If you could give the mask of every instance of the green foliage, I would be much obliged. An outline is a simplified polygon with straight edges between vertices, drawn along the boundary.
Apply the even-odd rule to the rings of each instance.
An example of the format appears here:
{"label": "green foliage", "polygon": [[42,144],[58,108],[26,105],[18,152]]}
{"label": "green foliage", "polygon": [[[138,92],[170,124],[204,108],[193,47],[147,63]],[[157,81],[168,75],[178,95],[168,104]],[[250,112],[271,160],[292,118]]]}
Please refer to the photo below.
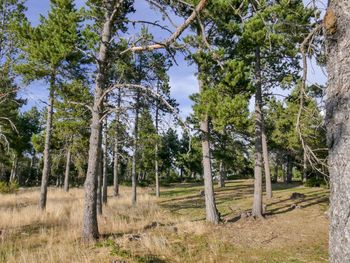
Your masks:
{"label": "green foliage", "polygon": [[19,189],[19,185],[17,181],[13,181],[8,183],[6,182],[0,181],[0,193],[3,194],[7,194],[16,193]]}

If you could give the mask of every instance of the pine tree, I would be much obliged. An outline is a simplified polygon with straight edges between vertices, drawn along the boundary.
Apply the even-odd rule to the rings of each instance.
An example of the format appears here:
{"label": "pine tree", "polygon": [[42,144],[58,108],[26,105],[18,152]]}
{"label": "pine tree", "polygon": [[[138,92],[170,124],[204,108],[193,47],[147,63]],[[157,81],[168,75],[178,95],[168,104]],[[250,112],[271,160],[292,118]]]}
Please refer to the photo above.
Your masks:
{"label": "pine tree", "polygon": [[42,174],[41,189],[39,205],[39,209],[45,210],[46,206],[48,180],[50,172],[50,152],[52,132],[52,121],[54,109],[54,97],[60,83],[67,73],[71,73],[72,65],[77,61],[78,55],[76,51],[76,47],[78,39],[78,29],[79,15],[74,6],[74,1],[70,0],[51,0],[51,9],[47,18],[41,15],[40,24],[36,27],[31,27],[29,23],[20,28],[21,40],[21,48],[24,52],[23,63],[18,67],[18,71],[22,73],[27,81],[42,79],[46,80],[49,85],[49,95],[47,111],[46,130],[44,157],[44,166]]}

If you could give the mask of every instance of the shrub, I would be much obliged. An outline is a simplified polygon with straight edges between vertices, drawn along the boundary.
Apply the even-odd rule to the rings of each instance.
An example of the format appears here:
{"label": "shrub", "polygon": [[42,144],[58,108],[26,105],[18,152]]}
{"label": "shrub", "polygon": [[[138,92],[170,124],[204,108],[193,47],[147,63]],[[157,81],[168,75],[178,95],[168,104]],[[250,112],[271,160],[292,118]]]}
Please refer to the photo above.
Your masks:
{"label": "shrub", "polygon": [[313,177],[308,179],[307,179],[305,183],[304,182],[304,186],[309,187],[328,187],[328,185],[326,181],[322,178]]}
{"label": "shrub", "polygon": [[17,192],[19,188],[19,185],[17,181],[14,181],[9,183],[0,181],[0,193],[6,194],[13,193]]}

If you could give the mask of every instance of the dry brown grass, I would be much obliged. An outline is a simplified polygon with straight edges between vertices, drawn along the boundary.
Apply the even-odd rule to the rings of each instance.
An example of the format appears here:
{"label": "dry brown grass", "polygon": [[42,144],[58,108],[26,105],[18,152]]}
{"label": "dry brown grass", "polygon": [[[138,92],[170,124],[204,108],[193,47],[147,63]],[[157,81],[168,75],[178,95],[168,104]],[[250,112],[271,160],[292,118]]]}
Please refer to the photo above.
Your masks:
{"label": "dry brown grass", "polygon": [[[99,226],[102,237],[98,243],[86,245],[80,242],[83,196],[83,189],[72,189],[68,194],[59,189],[49,189],[47,210],[43,214],[37,211],[38,189],[21,190],[16,195],[0,195],[0,262],[111,262],[118,259],[127,262],[327,262],[327,220],[325,213],[327,206],[327,191],[319,188],[290,187],[276,186],[275,197],[269,202],[268,209],[269,214],[266,220],[240,219],[236,216],[251,207],[252,182],[247,180],[231,182],[226,189],[217,189],[217,200],[219,209],[226,223],[215,226],[203,222],[203,199],[197,195],[201,186],[191,185],[181,185],[176,188],[163,189],[163,198],[158,201],[150,193],[151,189],[139,189],[138,203],[134,208],[131,204],[129,188],[123,187],[121,191],[122,195],[117,198],[110,197],[104,211],[103,216],[99,217]],[[291,209],[290,204],[297,202],[289,199],[290,193],[296,191],[306,194],[305,200],[299,201],[300,209]]]}

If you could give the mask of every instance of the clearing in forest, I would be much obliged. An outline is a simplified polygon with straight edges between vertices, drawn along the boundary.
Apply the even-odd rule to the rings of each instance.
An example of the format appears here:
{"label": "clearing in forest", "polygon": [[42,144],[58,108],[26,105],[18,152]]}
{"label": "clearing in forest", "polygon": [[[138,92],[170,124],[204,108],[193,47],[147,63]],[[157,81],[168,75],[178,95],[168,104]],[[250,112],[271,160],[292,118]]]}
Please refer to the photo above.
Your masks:
{"label": "clearing in forest", "polygon": [[[199,184],[177,184],[167,188],[162,188],[161,197],[158,201],[153,194],[154,188],[141,188],[137,206],[131,206],[131,192],[129,187],[121,187],[121,196],[117,198],[110,197],[101,217],[99,217],[99,226],[102,237],[95,245],[85,245],[80,241],[82,224],[83,189],[72,189],[68,194],[60,189],[49,189],[47,210],[42,216],[37,209],[39,189],[24,189],[15,194],[0,196],[0,262],[114,262],[163,262],[318,262],[327,262],[328,222],[327,215],[329,190],[321,188],[306,188],[297,184],[274,184],[274,198],[267,202],[267,219],[254,220],[240,215],[250,211],[252,204],[253,180],[228,181],[226,188],[215,188],[217,205],[223,221],[218,227],[205,223],[204,198],[199,194],[203,187]],[[303,194],[304,198],[290,199],[295,192]]]}

